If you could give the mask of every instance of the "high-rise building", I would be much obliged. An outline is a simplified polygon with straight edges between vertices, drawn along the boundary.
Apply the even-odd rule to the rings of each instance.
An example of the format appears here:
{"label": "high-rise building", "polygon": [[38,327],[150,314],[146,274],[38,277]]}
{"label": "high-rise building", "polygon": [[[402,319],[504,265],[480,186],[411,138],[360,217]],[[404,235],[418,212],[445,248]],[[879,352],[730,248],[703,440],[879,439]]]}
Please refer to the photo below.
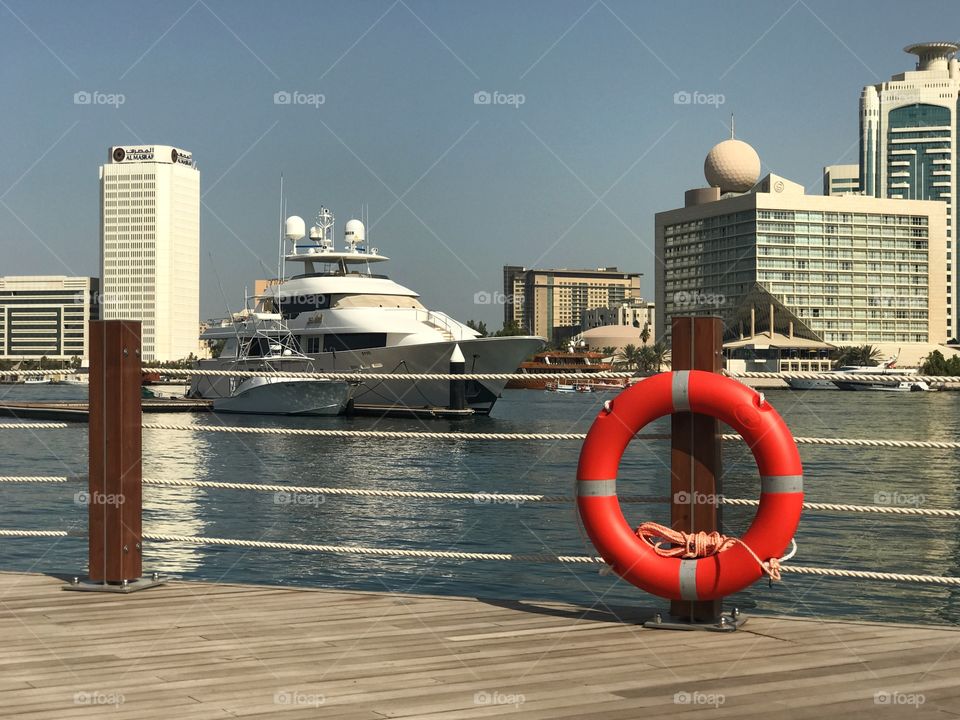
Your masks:
{"label": "high-rise building", "polygon": [[829,196],[855,194],[859,194],[861,190],[860,185],[860,169],[858,164],[827,165],[823,170],[823,194]]}
{"label": "high-rise building", "polygon": [[712,187],[687,191],[685,207],[656,214],[656,326],[669,336],[673,315],[719,314],[725,322],[725,342],[767,331],[766,348],[773,339],[799,351],[821,352],[826,345],[889,344],[895,354],[898,344],[920,344],[929,349],[947,340],[946,308],[942,301],[946,283],[946,206],[943,202],[881,198],[859,195],[834,196],[806,195],[803,186],[771,173],[758,182],[760,160],[751,146],[732,138],[714,147],[704,168]]}
{"label": "high-rise building", "polygon": [[955,236],[952,209],[958,207],[958,153],[960,149],[957,118],[960,111],[960,61],[955,57],[960,45],[952,42],[929,42],[907,46],[904,51],[917,56],[916,69],[893,76],[889,81],[867,86],[862,91],[860,102],[860,164],[861,186],[865,194],[880,197],[941,201],[947,204],[946,284],[944,300],[947,306],[949,338],[957,337],[958,297],[956,290],[957,257],[953,242]]}
{"label": "high-rise building", "polygon": [[640,273],[625,273],[614,267],[600,268],[593,270],[547,269],[540,270],[504,265],[504,283],[505,321],[513,320],[528,332],[556,343],[567,339],[580,332],[583,311],[599,307],[609,307],[640,296]]}
{"label": "high-rise building", "polygon": [[142,356],[145,361],[178,360],[197,352],[199,313],[199,232],[200,178],[191,154],[170,145],[112,146],[108,162],[100,168],[101,192],[101,254],[102,294],[101,315],[103,319],[142,320]]}
{"label": "high-rise building", "polygon": [[0,276],[0,359],[39,359],[45,357],[49,359],[68,360],[79,358],[84,366],[88,361],[88,321],[98,319],[99,279],[87,277],[42,276]]}
{"label": "high-rise building", "polygon": [[642,331],[645,327],[649,333],[649,342],[654,342],[656,338],[655,317],[655,303],[636,297],[611,306],[594,308],[584,311],[581,322],[581,327],[583,331],[606,326],[629,326]]}

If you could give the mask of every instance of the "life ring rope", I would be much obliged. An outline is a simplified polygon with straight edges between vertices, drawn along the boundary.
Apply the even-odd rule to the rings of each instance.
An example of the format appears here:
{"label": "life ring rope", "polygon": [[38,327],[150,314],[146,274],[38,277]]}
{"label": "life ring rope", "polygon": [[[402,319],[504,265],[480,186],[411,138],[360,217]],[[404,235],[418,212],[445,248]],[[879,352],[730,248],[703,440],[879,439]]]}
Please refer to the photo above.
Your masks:
{"label": "life ring rope", "polygon": [[[797,550],[795,541],[791,540],[792,551],[782,557],[772,557],[765,561],[760,558],[747,543],[735,536],[726,536],[717,531],[688,533],[653,522],[646,522],[637,527],[637,536],[649,543],[657,554],[662,557],[678,557],[684,559],[697,559],[718,554],[738,544],[744,547],[756,561],[765,574],[773,581],[781,581],[780,563],[793,557]],[[664,547],[664,542],[672,544],[675,547]]]}

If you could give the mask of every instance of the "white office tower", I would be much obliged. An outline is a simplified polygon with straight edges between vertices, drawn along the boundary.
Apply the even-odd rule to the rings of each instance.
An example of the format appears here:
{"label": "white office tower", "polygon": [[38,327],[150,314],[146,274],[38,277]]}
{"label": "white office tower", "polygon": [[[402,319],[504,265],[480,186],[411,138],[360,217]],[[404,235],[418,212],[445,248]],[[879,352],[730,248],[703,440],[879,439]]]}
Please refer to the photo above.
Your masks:
{"label": "white office tower", "polygon": [[946,291],[948,338],[958,336],[956,287],[957,259],[952,240],[955,235],[952,209],[958,205],[958,113],[960,109],[960,63],[956,56],[960,45],[953,42],[929,42],[907,46],[904,51],[918,56],[915,70],[896,75],[889,81],[867,86],[863,89],[860,102],[860,161],[861,187],[864,194],[879,197],[942,201],[947,203],[947,274]]}
{"label": "white office tower", "polygon": [[142,321],[142,356],[145,361],[179,360],[197,352],[199,324],[199,230],[200,178],[190,153],[170,145],[112,146],[109,162],[100,167],[101,191],[101,239],[102,319],[129,319]]}

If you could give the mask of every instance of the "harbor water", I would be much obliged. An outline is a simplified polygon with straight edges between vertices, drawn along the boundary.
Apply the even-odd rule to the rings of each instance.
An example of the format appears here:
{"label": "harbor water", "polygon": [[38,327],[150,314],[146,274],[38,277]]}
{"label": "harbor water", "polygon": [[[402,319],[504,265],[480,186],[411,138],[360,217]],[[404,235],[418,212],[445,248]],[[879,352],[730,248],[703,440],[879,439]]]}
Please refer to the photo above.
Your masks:
{"label": "harbor water", "polygon": [[[335,487],[572,495],[580,442],[401,441],[143,430],[144,477]],[[484,552],[593,554],[580,531],[573,504],[516,503],[282,495],[214,489],[145,487],[144,528],[148,532],[308,543]],[[637,605],[663,607],[667,604],[591,566],[369,557],[147,543],[143,569],[189,579],[533,600],[561,600],[598,608]],[[960,520],[807,512],[798,531],[796,564],[937,575],[959,576]],[[801,446],[809,501],[960,509],[958,451],[805,446]],[[770,390],[765,393],[797,436],[934,440],[960,438],[960,395],[953,393],[864,393]],[[786,575],[781,583],[760,582],[730,600],[750,612],[960,625],[960,590],[935,586]],[[282,418],[173,414],[146,416],[146,422],[399,430],[490,432],[585,432],[609,395],[552,393],[506,390],[491,416],[456,422],[347,418]],[[75,424],[62,431],[0,430],[1,475],[57,475],[86,473],[87,425]],[[87,509],[75,498],[84,485],[2,484],[0,528],[84,529]],[[3,539],[0,569],[83,575],[87,549],[83,538],[60,539]],[[622,495],[668,495],[669,442],[632,442],[621,466],[618,489]],[[743,443],[725,442],[723,492],[730,497],[758,497],[756,465]],[[0,386],[0,395],[7,401],[84,399],[83,386]],[[665,505],[629,504],[624,509],[631,524],[668,519]],[[755,509],[726,507],[723,511],[725,533],[742,534]],[[647,430],[669,432],[665,418]]]}

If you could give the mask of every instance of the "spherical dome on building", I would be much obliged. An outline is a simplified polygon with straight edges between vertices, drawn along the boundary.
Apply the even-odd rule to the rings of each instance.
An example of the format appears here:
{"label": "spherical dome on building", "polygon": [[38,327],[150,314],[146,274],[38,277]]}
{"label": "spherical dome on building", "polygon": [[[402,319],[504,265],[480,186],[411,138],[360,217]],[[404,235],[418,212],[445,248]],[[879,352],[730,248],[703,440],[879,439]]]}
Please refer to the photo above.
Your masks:
{"label": "spherical dome on building", "polygon": [[708,154],[704,163],[704,173],[709,186],[721,188],[721,192],[745,192],[755,185],[760,176],[761,168],[759,156],[752,146],[740,140],[730,138],[715,145]]}

